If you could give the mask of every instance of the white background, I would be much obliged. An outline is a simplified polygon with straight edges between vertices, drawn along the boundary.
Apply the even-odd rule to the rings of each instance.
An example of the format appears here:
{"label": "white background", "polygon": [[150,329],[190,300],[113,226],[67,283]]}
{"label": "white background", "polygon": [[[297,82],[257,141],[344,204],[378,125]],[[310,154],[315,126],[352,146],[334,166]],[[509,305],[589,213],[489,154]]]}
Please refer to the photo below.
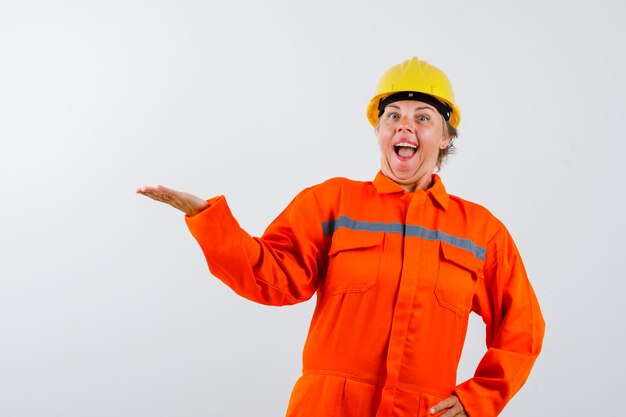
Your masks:
{"label": "white background", "polygon": [[[506,417],[612,415],[622,411],[625,342],[624,271],[620,265],[625,253],[624,190],[626,63],[624,49],[626,9],[622,1],[346,1],[149,1],[145,0],[69,1],[0,0],[0,416],[281,416],[284,412],[292,386],[300,371],[300,354],[314,302],[287,308],[266,308],[241,299],[208,273],[202,254],[176,211],[134,194],[136,186],[161,183],[206,197],[224,193],[242,226],[257,236],[300,189],[337,175],[371,181],[379,166],[376,139],[363,114],[380,76],[387,68],[415,54],[445,70],[453,83],[462,113],[458,151],[441,173],[449,192],[485,205],[507,225],[519,246],[548,323],[544,349],[525,387],[503,412]],[[481,321],[473,318],[458,378],[469,378],[484,349]]]}

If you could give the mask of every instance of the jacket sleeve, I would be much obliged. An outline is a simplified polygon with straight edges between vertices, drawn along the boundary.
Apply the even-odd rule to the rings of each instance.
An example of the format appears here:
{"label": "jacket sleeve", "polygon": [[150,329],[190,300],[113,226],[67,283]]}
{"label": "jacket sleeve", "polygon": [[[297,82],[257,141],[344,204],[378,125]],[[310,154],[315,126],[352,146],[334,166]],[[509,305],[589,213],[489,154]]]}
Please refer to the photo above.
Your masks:
{"label": "jacket sleeve", "polygon": [[320,271],[323,271],[325,259],[322,249],[324,242],[321,213],[315,196],[310,188],[300,193],[272,223],[261,238],[251,236],[241,228],[229,209],[225,197],[221,196],[208,200],[210,206],[198,215],[185,217],[188,228],[199,244],[204,254],[210,271],[239,295],[256,302],[269,305],[288,305],[307,300],[315,293],[320,281]]}
{"label": "jacket sleeve", "polygon": [[545,323],[536,297],[529,281],[517,248],[505,227],[497,221],[495,232],[487,244],[487,252],[483,269],[484,279],[479,280],[479,286],[474,299],[473,308],[482,318],[486,325],[486,339],[487,351],[478,365],[474,377],[456,387],[455,392],[470,417],[496,417],[524,384],[541,349],[545,328]]}

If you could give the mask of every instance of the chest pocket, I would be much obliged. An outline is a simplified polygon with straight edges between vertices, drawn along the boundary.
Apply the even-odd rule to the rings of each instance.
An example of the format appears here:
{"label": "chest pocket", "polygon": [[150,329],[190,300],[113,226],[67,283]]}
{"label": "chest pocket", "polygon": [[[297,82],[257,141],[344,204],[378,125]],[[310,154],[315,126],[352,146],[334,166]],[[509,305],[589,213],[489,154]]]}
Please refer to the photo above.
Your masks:
{"label": "chest pocket", "polygon": [[353,293],[363,293],[367,291],[376,283],[382,250],[383,233],[350,231],[341,229],[334,234],[329,253],[328,267],[325,284],[325,290],[330,294]]}
{"label": "chest pocket", "polygon": [[435,294],[440,305],[455,312],[460,317],[465,317],[469,314],[472,304],[472,300],[478,284],[478,279],[482,278],[482,268],[483,262],[475,257],[472,253],[466,250],[441,242],[440,245],[440,256],[439,269],[435,289]]}

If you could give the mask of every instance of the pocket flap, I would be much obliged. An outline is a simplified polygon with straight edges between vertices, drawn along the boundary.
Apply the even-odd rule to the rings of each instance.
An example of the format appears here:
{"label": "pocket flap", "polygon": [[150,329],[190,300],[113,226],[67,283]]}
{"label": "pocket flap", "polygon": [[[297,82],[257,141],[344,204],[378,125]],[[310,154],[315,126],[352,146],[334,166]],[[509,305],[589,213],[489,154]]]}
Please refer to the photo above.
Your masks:
{"label": "pocket flap", "polygon": [[378,246],[382,243],[384,234],[381,232],[357,231],[346,230],[340,229],[334,233],[329,253],[330,257],[342,251],[363,249]]}
{"label": "pocket flap", "polygon": [[441,251],[444,259],[461,267],[469,271],[474,272],[480,277],[483,274],[479,274],[483,265],[483,261],[475,257],[473,253],[467,250],[449,244],[444,242],[440,242]]}

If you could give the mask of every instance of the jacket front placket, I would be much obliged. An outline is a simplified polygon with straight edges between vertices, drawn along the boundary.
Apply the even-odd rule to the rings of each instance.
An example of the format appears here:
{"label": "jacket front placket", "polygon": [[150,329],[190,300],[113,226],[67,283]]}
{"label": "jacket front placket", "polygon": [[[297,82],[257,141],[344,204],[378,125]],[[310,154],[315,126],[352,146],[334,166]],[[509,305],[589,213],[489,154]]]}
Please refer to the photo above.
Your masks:
{"label": "jacket front placket", "polygon": [[[376,417],[390,417],[402,415],[405,405],[402,400],[405,394],[399,388],[401,374],[405,352],[410,321],[413,311],[414,299],[420,279],[420,265],[424,250],[423,238],[407,235],[407,225],[423,225],[426,211],[425,205],[430,203],[425,191],[417,191],[411,196],[404,220],[403,237],[403,247],[401,275],[397,298],[394,308],[393,320],[391,328],[386,363],[387,376],[382,392],[380,403]],[[414,404],[416,411],[419,404]]]}

